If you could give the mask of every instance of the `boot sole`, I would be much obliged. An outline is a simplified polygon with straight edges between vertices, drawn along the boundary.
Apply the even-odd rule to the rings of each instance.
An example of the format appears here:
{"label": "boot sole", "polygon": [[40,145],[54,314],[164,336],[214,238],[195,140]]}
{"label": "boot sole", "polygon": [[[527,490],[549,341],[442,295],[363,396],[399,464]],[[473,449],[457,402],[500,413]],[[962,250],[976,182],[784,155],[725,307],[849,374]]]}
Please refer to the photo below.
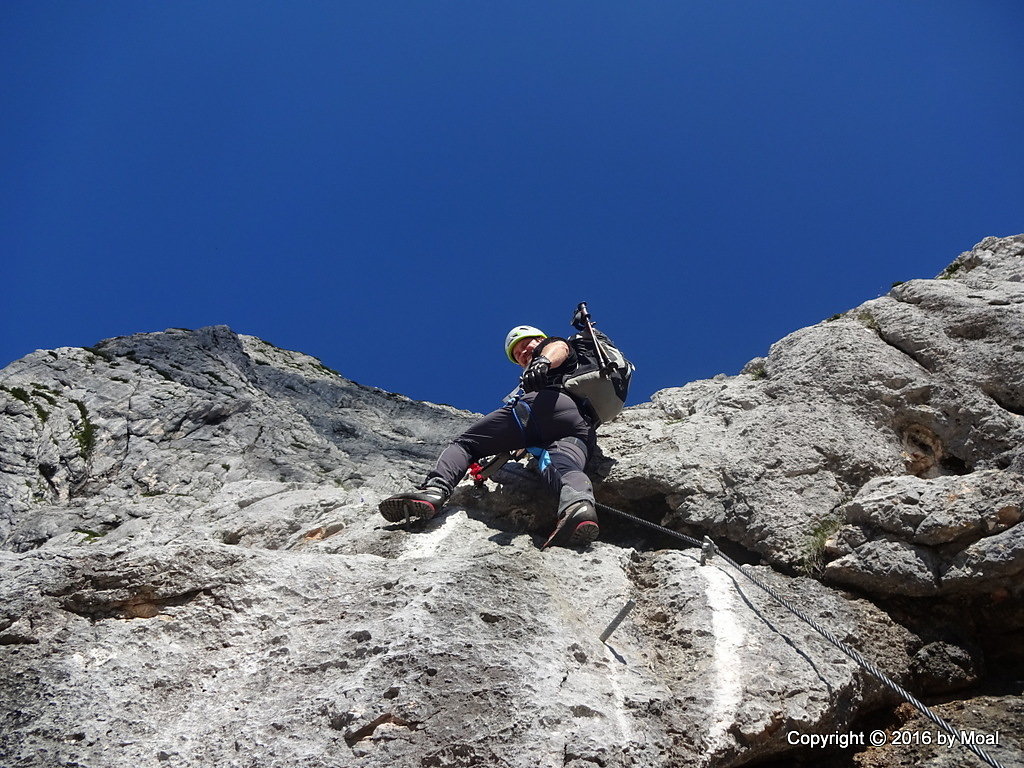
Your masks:
{"label": "boot sole", "polygon": [[429,519],[434,516],[436,510],[433,505],[428,502],[406,499],[387,499],[379,504],[379,510],[384,519],[392,523],[404,522],[406,517],[424,519]]}
{"label": "boot sole", "polygon": [[564,530],[568,521],[564,521],[558,525],[543,545],[542,550],[552,545],[571,547],[580,546],[584,547],[598,537],[600,529],[598,524],[594,521],[584,520],[577,524],[572,533],[567,537]]}
{"label": "boot sole", "polygon": [[588,545],[598,537],[600,530],[598,523],[590,521],[584,521],[577,525],[567,544],[570,547],[580,546],[584,547]]}

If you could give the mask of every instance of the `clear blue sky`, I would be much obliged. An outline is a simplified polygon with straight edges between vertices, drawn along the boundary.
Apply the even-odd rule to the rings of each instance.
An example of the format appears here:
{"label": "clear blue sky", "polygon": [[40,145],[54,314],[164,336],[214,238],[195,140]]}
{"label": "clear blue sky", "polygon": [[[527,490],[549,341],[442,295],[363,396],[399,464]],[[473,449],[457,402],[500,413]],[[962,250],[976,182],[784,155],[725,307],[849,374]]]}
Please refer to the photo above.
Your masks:
{"label": "clear blue sky", "polygon": [[415,397],[485,412],[512,387],[517,374],[500,349],[508,327],[524,322],[563,334],[576,302],[586,299],[600,325],[634,358],[639,370],[630,402],[644,401],[657,389],[738,369],[784,335],[886,292],[893,281],[933,275],[984,236],[1024,232],[1024,3],[875,0],[480,2],[51,2],[6,0],[0,7],[0,252],[4,279],[0,366],[38,348],[84,345],[115,335],[218,323],[318,357],[351,379]]}

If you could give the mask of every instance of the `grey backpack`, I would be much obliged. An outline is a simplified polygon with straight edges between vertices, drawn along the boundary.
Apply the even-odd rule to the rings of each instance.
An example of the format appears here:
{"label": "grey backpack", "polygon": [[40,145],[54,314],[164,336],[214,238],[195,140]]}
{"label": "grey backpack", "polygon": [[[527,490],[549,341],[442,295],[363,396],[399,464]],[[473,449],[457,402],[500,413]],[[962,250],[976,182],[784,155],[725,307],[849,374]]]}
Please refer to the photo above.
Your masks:
{"label": "grey backpack", "polygon": [[[586,403],[601,423],[608,423],[618,416],[624,406],[631,377],[636,368],[603,332],[593,329],[593,338],[589,332],[572,335],[568,340],[578,357],[578,367],[562,381],[562,387],[577,399]],[[596,345],[600,345],[607,363],[602,371],[601,357]]]}

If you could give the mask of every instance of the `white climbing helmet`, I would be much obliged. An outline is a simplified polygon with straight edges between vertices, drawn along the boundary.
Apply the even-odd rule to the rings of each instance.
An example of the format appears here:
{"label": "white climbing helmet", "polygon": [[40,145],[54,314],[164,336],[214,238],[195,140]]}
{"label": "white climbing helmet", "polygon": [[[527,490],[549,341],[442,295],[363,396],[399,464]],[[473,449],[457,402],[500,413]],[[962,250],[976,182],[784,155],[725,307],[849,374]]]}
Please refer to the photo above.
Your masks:
{"label": "white climbing helmet", "polygon": [[505,341],[505,349],[506,355],[511,362],[515,363],[517,362],[512,355],[512,350],[519,341],[526,338],[547,338],[546,334],[536,327],[524,325],[520,325],[513,328],[507,335]]}

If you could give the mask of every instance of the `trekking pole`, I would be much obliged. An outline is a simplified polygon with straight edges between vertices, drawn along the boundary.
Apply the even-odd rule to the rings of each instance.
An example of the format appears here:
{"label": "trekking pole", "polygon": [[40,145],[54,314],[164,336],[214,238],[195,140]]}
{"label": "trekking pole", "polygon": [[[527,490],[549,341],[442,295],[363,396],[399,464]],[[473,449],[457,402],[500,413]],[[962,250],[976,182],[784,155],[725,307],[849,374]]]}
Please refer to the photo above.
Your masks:
{"label": "trekking pole", "polygon": [[603,346],[597,338],[595,333],[591,316],[587,307],[586,302],[580,302],[573,317],[572,325],[582,332],[585,332],[593,342],[597,353],[601,373],[609,374],[615,370],[615,365],[609,358],[606,351]]}

